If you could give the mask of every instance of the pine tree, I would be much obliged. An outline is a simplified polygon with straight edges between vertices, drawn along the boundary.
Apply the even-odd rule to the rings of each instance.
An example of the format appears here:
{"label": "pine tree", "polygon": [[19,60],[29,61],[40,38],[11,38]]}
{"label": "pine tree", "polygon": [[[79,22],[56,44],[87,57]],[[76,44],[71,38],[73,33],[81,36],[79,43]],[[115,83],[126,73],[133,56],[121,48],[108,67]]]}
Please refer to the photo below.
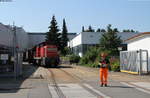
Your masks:
{"label": "pine tree", "polygon": [[69,40],[67,35],[69,34],[67,34],[68,32],[66,24],[65,19],[63,19],[63,24],[61,38],[61,53],[64,55],[66,55],[67,51],[66,50],[68,40]]}
{"label": "pine tree", "polygon": [[102,34],[102,36],[100,40],[100,45],[102,48],[102,49],[110,51],[112,55],[118,55],[119,51],[118,53],[118,47],[121,45],[122,41],[120,38],[120,37],[117,36],[117,32],[118,30],[116,28],[114,29],[111,28],[111,25],[108,25],[107,30],[106,32]]}
{"label": "pine tree", "polygon": [[57,45],[59,48],[60,41],[59,36],[61,35],[57,32],[59,32],[58,25],[57,27],[57,22],[54,15],[53,17],[52,15],[52,20],[51,20],[49,28],[48,26],[49,30],[46,34],[46,42],[49,44],[53,45]]}
{"label": "pine tree", "polygon": [[67,35],[69,34],[67,34],[68,32],[66,24],[65,19],[63,19],[63,23],[62,34],[61,40],[63,48],[67,46],[67,44],[68,40],[69,40]]}

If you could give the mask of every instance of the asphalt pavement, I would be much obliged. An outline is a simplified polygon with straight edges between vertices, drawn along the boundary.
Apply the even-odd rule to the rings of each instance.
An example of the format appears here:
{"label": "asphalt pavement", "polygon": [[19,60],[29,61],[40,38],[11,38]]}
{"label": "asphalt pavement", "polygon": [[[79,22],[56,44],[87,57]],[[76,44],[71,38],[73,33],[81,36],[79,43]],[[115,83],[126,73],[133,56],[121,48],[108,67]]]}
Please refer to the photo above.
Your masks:
{"label": "asphalt pavement", "polygon": [[[25,66],[23,71],[23,77],[16,80],[12,78],[1,78],[0,81],[0,98],[63,98],[61,95],[65,96],[65,98],[150,98],[150,76],[148,75],[143,76],[133,75],[125,73],[115,72],[109,72],[109,82],[108,87],[100,87],[99,82],[98,73],[98,69],[93,69],[75,66],[72,72],[72,68],[71,70],[70,68],[68,72],[69,73],[74,72],[77,76],[83,79],[83,81],[79,83],[63,83],[59,82],[56,86],[48,81],[48,78],[51,79],[47,74],[47,69],[41,67],[37,67],[28,65],[23,65]],[[69,69],[64,69],[66,71]]]}

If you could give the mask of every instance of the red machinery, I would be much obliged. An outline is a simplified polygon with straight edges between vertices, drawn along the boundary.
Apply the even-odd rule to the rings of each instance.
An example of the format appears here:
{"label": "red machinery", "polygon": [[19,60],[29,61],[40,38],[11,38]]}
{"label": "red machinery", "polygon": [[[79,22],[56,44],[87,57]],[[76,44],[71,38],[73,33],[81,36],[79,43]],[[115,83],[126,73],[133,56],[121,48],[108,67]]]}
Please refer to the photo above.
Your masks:
{"label": "red machinery", "polygon": [[36,49],[35,48],[34,58],[34,62],[39,65],[42,65],[48,67],[56,67],[59,63],[59,56],[58,52],[57,47],[56,45],[40,45],[35,47]]}

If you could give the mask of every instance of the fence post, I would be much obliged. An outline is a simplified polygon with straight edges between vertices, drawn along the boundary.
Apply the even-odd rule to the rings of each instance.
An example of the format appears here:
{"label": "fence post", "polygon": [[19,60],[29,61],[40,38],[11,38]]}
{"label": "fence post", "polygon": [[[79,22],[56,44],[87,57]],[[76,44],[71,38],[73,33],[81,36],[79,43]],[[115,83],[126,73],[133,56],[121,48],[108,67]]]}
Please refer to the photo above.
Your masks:
{"label": "fence post", "polygon": [[121,51],[119,51],[120,61],[120,71],[123,69],[121,67],[122,63],[121,60],[122,62],[121,58],[122,56],[121,55]]}
{"label": "fence post", "polygon": [[147,61],[147,75],[149,73],[148,64],[148,51],[146,51]]}
{"label": "fence post", "polygon": [[140,55],[139,53],[140,59],[140,68],[139,75],[142,75],[142,50],[140,49],[139,51]]}

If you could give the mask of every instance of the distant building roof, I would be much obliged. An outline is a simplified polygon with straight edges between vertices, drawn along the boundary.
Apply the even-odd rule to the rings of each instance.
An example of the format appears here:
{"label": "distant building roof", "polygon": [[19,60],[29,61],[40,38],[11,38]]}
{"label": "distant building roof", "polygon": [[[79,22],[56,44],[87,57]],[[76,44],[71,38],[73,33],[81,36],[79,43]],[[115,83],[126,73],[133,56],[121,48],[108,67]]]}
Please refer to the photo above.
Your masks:
{"label": "distant building roof", "polygon": [[46,33],[36,33],[38,32],[35,33],[31,32],[33,33],[29,32],[27,33],[30,35],[46,35]]}
{"label": "distant building roof", "polygon": [[126,40],[124,41],[127,41],[139,38],[140,37],[142,37],[146,35],[150,34],[150,32],[145,32],[141,33],[138,33],[138,34],[134,36],[129,38]]}

